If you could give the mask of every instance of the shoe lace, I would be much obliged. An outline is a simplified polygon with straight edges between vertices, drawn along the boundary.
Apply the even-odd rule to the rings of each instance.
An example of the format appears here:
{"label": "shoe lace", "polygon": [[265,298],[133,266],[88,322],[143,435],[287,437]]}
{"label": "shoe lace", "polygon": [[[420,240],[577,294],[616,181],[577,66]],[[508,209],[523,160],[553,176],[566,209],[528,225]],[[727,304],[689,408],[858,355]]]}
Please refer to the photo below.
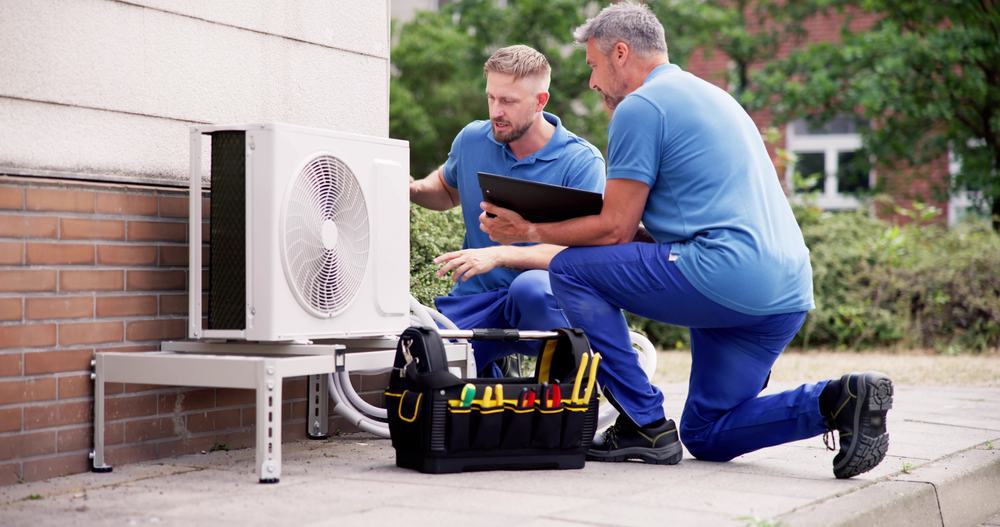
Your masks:
{"label": "shoe lace", "polygon": [[836,451],[836,438],[832,430],[826,430],[823,435],[823,441],[826,448],[830,451]]}

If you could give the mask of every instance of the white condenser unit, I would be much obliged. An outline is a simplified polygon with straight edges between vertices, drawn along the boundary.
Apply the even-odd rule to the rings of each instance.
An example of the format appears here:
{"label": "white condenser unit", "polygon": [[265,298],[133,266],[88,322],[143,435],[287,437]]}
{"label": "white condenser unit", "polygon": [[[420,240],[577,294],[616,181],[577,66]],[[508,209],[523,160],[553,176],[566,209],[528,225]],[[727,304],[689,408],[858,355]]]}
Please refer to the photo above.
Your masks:
{"label": "white condenser unit", "polygon": [[[196,339],[226,339],[256,341],[283,341],[399,334],[409,323],[409,145],[403,141],[276,123],[257,123],[222,126],[192,126],[191,131],[190,204],[189,337]],[[202,157],[210,155],[210,209],[207,227],[202,218]],[[207,262],[203,262],[203,229],[208,233]]]}

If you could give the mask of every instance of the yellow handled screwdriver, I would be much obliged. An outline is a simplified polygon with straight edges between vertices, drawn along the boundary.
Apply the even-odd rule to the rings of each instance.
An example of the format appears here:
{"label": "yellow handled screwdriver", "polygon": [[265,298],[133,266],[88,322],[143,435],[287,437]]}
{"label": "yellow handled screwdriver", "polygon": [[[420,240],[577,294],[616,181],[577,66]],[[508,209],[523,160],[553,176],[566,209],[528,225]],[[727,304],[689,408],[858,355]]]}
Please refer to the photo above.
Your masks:
{"label": "yellow handled screwdriver", "polygon": [[481,405],[482,408],[492,407],[493,403],[492,394],[493,388],[487,385],[484,389]]}
{"label": "yellow handled screwdriver", "polygon": [[596,376],[599,364],[601,360],[601,355],[596,352],[591,360],[589,374],[588,382],[585,393],[584,392],[582,403],[585,404],[589,403],[591,398],[594,386],[596,383]]}
{"label": "yellow handled screwdriver", "polygon": [[576,376],[571,395],[571,402],[574,404],[583,403],[581,392],[584,388],[582,381],[589,359],[589,352],[586,352],[581,355],[581,361]]}
{"label": "yellow handled screwdriver", "polygon": [[496,401],[496,406],[502,407],[504,404],[504,395],[503,388],[502,384],[497,383],[495,386],[494,393]]}

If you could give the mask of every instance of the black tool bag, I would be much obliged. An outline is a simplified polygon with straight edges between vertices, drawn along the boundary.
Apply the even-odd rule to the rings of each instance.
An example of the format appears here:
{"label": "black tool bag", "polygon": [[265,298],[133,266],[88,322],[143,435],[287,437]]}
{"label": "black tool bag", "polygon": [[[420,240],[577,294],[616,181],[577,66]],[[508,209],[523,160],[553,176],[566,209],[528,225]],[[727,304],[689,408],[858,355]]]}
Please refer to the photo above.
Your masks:
{"label": "black tool bag", "polygon": [[[579,329],[557,329],[557,337],[544,340],[536,364],[535,374],[532,378],[461,379],[449,372],[442,338],[433,329],[410,327],[402,334],[397,348],[392,375],[385,394],[388,419],[397,466],[429,473],[506,469],[561,469],[582,468],[597,425],[598,390],[587,366],[592,356],[587,339]],[[473,339],[516,340],[521,338],[517,330],[473,330]]]}

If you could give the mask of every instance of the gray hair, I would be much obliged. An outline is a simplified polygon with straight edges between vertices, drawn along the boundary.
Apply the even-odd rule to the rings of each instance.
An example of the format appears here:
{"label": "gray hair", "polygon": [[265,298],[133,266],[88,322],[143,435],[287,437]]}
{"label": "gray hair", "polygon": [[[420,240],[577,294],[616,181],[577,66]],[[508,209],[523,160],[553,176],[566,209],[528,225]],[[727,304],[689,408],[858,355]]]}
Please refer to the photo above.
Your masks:
{"label": "gray hair", "polygon": [[586,44],[592,37],[602,52],[608,53],[616,42],[625,42],[638,56],[647,56],[660,53],[667,54],[667,46],[663,27],[648,6],[630,0],[626,0],[604,8],[598,15],[589,19],[582,25],[574,30],[573,37],[578,43]]}

